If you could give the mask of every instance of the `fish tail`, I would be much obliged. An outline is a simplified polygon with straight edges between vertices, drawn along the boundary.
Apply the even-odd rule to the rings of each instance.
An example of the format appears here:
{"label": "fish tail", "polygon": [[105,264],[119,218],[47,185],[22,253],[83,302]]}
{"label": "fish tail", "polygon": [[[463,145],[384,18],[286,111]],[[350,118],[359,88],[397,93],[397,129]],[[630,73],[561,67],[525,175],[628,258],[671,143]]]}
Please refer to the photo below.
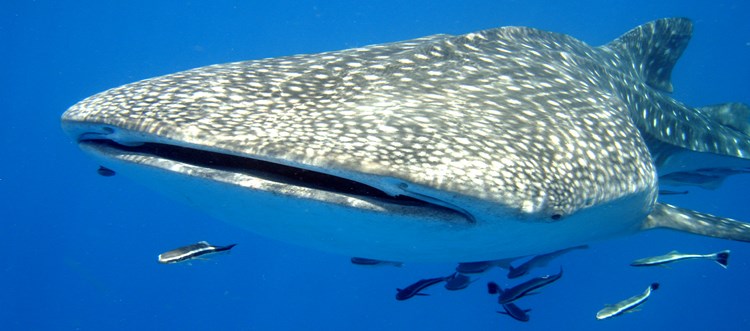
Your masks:
{"label": "fish tail", "polygon": [[659,289],[660,285],[658,282],[653,282],[655,283],[652,283],[650,287],[652,291]]}
{"label": "fish tail", "polygon": [[716,257],[715,261],[721,266],[724,268],[728,268],[728,261],[730,254],[730,250],[726,250],[721,252],[716,253]]}
{"label": "fish tail", "polygon": [[232,249],[233,247],[237,245],[238,244],[231,244],[226,246],[220,247],[216,247],[215,251],[217,252],[228,251]]}
{"label": "fish tail", "polygon": [[499,285],[494,282],[488,282],[487,286],[489,295],[490,294],[496,294],[501,293],[501,291]]}

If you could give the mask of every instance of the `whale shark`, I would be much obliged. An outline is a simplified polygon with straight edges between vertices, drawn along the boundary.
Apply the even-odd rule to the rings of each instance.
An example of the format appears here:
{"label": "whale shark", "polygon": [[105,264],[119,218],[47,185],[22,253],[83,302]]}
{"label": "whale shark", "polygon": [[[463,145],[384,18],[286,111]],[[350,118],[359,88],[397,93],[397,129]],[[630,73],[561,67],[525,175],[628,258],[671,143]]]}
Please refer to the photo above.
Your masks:
{"label": "whale shark", "polygon": [[692,22],[683,18],[665,18],[646,23],[601,46],[591,46],[568,35],[524,27],[503,27],[460,35],[439,34],[411,40],[336,51],[212,65],[131,83],[96,94],[70,107],[62,116],[62,129],[100,165],[182,201],[216,218],[268,237],[341,254],[390,261],[455,262],[484,261],[539,254],[657,228],[665,228],[724,239],[750,241],[750,224],[658,202],[659,179],[663,174],[673,184],[716,186],[728,176],[750,170],[750,139],[743,104],[731,103],[703,108],[691,107],[672,98],[671,71],[692,36]]}

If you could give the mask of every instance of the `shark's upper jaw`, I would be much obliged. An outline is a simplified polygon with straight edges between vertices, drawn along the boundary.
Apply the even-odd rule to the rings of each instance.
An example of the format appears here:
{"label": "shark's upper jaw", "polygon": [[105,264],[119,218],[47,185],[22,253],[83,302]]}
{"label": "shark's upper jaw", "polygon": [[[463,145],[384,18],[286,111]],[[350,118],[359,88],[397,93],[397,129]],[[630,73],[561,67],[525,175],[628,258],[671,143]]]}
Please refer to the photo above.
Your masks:
{"label": "shark's upper jaw", "polygon": [[[367,183],[360,182],[314,170],[229,153],[199,146],[186,146],[179,143],[132,133],[109,126],[70,122],[65,122],[64,127],[72,136],[76,137],[81,148],[100,157],[117,159],[139,164],[167,168],[167,164],[172,165],[170,171],[181,172],[185,175],[204,177],[210,180],[216,180],[223,177],[228,182],[234,180],[232,174],[256,178],[277,185],[263,185],[261,189],[268,189],[269,193],[294,195],[301,190],[306,191],[308,197],[325,203],[340,204],[352,204],[352,200],[368,201],[368,204],[358,204],[356,208],[369,208],[377,212],[400,212],[435,220],[444,221],[457,225],[461,224],[468,225],[475,223],[476,219],[470,212],[449,202],[423,195],[389,194]],[[177,164],[189,165],[190,169],[203,168],[201,172],[183,170],[189,168],[173,167]]]}

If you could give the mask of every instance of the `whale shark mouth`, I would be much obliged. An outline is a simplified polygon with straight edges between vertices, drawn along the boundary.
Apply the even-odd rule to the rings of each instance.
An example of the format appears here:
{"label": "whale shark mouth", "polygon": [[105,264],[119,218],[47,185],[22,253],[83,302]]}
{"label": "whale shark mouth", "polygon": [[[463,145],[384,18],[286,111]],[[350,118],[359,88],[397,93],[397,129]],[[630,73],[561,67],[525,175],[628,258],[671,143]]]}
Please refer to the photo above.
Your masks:
{"label": "whale shark mouth", "polygon": [[446,216],[441,218],[464,220],[468,224],[476,223],[473,215],[457,206],[434,198],[419,194],[413,196],[401,194],[392,195],[368,184],[321,172],[253,158],[188,147],[155,142],[133,143],[122,144],[110,139],[102,139],[98,134],[92,139],[85,134],[80,136],[78,143],[87,149],[92,149],[102,154],[136,155],[145,156],[186,164],[201,168],[224,172],[241,174],[289,186],[302,187],[314,190],[363,199],[380,204],[384,204],[415,208],[429,209],[429,214],[442,214]]}

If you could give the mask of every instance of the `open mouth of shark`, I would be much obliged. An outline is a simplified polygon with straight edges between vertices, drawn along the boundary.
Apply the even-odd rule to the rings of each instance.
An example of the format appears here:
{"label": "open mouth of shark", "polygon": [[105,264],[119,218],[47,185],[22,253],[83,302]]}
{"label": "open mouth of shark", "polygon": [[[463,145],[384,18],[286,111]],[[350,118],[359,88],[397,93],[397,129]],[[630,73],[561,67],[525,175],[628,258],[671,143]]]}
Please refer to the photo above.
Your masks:
{"label": "open mouth of shark", "polygon": [[[100,135],[95,135],[91,139],[85,134],[79,138],[78,144],[105,154],[136,155],[146,156],[217,171],[241,174],[285,185],[299,187],[351,197],[355,197],[379,204],[392,205],[429,210],[426,214],[443,214],[446,218],[463,220],[467,224],[475,223],[475,218],[467,211],[450,203],[419,194],[409,195],[402,194],[392,195],[368,184],[321,172],[248,157],[156,142],[132,143],[125,145],[109,139],[102,139]],[[115,153],[104,151],[117,151]]]}

